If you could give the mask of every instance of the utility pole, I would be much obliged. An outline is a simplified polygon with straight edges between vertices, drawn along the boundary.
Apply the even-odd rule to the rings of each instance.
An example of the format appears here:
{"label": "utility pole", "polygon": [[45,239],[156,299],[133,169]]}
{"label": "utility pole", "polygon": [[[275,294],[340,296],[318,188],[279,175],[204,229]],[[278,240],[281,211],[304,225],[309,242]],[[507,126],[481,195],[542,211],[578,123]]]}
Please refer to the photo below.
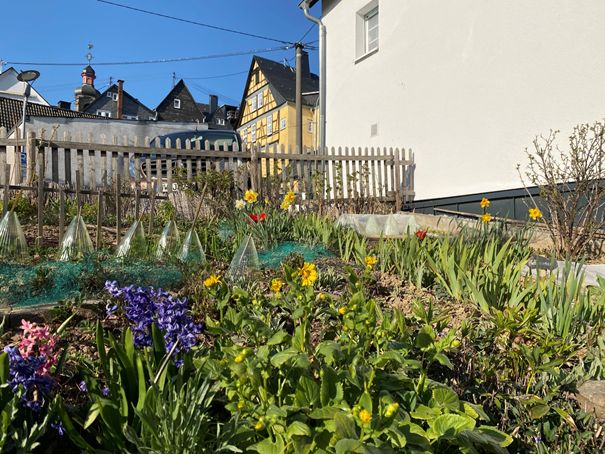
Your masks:
{"label": "utility pole", "polygon": [[299,153],[303,153],[303,123],[302,100],[302,74],[303,70],[302,65],[302,53],[304,47],[302,43],[296,43],[295,47],[296,51],[296,95],[295,99],[296,105],[296,145]]}

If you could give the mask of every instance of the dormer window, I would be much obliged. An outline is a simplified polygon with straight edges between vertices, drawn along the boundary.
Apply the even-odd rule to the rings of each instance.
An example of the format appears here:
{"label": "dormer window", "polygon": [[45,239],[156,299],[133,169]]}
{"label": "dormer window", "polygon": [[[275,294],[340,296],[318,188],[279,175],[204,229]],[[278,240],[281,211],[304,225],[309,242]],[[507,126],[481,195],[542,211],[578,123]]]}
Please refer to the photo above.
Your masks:
{"label": "dormer window", "polygon": [[181,107],[181,103],[180,99],[176,98],[173,101],[173,107],[176,109],[180,109]]}

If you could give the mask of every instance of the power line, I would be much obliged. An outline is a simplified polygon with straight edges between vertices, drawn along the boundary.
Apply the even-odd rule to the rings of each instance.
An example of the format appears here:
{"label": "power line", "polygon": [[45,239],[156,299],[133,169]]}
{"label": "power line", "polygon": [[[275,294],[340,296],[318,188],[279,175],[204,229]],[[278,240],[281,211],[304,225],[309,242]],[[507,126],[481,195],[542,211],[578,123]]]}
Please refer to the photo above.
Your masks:
{"label": "power line", "polygon": [[[150,60],[115,62],[98,62],[94,63],[94,66],[119,66],[128,65],[151,64],[170,63],[191,61],[224,58],[245,55],[264,53],[287,50],[291,47],[289,46],[280,46],[280,47],[260,49],[227,53],[206,55],[204,56],[189,57],[173,58]],[[38,62],[26,62],[8,61],[7,64],[16,65],[43,66],[80,66],[86,63],[81,62],[77,63]]]}
{"label": "power line", "polygon": [[309,34],[314,27],[315,25],[315,23],[312,23],[308,30],[305,33],[298,41],[299,42],[303,42],[304,38]]}
{"label": "power line", "polygon": [[[219,92],[210,89],[197,84],[198,83],[191,83],[191,86],[200,91],[206,94],[214,94],[219,95],[219,96],[228,100],[234,101],[237,105],[240,101],[236,99]],[[189,79],[184,79],[187,80]]]}
{"label": "power line", "polygon": [[249,33],[218,26],[212,25],[190,20],[164,14],[142,9],[105,0],[96,0],[99,2],[114,6],[139,12],[151,15],[200,26],[225,32],[266,40],[277,42],[283,44],[291,45],[295,43],[270,37]]}
{"label": "power line", "polygon": [[246,74],[250,71],[246,70],[245,71],[241,71],[239,72],[226,74],[210,76],[202,77],[190,77],[180,76],[184,79],[191,80],[199,80],[214,79],[227,77],[239,75],[244,74]]}

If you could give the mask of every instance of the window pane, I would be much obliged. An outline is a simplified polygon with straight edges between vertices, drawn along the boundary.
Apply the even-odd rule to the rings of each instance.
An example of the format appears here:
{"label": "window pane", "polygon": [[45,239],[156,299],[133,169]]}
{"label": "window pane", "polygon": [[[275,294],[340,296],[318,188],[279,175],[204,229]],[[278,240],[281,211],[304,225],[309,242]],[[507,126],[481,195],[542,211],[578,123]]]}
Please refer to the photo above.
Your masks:
{"label": "window pane", "polygon": [[377,8],[365,16],[365,28],[366,34],[365,38],[366,44],[366,52],[369,52],[378,48],[379,32],[379,19],[378,10]]}

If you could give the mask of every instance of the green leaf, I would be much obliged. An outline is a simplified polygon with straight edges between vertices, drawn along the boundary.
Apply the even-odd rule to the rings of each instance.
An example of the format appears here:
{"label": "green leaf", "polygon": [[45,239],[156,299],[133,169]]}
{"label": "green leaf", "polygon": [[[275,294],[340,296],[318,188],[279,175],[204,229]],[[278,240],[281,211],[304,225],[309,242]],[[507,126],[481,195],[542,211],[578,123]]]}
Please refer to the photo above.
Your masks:
{"label": "green leaf", "polygon": [[95,421],[99,415],[100,413],[100,408],[99,403],[95,402],[90,406],[89,410],[88,415],[83,426],[85,430],[89,428]]}
{"label": "green leaf", "polygon": [[509,435],[497,429],[496,427],[483,425],[475,430],[479,432],[488,437],[495,443],[502,447],[506,447],[513,443],[513,438]]}
{"label": "green leaf", "polygon": [[433,420],[428,420],[429,428],[427,432],[430,438],[440,438],[444,437],[449,438],[453,438],[461,432],[465,430],[472,430],[475,426],[475,420],[465,415],[451,414],[446,414],[437,417]]}
{"label": "green leaf", "polygon": [[140,411],[143,408],[147,392],[146,385],[145,375],[142,361],[139,355],[136,355],[135,359],[136,363],[138,383],[138,401],[136,409]]}
{"label": "green leaf", "polygon": [[361,396],[359,400],[359,405],[363,408],[367,410],[371,413],[373,412],[373,408],[372,399],[369,393],[366,390]]}
{"label": "green leaf", "polygon": [[318,384],[311,378],[306,376],[302,376],[299,381],[295,394],[296,401],[298,406],[305,407],[312,407],[319,399],[320,390]]}
{"label": "green leaf", "polygon": [[6,352],[2,352],[1,354],[0,352],[0,385],[3,384],[7,383],[9,376],[9,360],[8,355]]}
{"label": "green leaf", "polygon": [[337,374],[329,367],[324,367],[320,374],[321,379],[320,392],[320,397],[322,406],[327,406],[332,400],[336,399],[339,393],[339,389],[338,387],[340,384],[340,390],[342,395],[342,385],[339,383]]}
{"label": "green leaf", "polygon": [[354,439],[342,439],[337,442],[335,446],[335,450],[336,454],[361,453],[365,453],[363,443],[358,440]]}
{"label": "green leaf", "polygon": [[318,355],[324,356],[327,364],[329,365],[333,365],[336,359],[341,353],[341,346],[337,342],[331,341],[322,341],[318,346],[316,351]]}
{"label": "green leaf", "polygon": [[427,348],[433,344],[433,338],[429,332],[427,332],[429,328],[424,327],[423,329],[419,331],[416,338],[415,343],[417,347],[423,349]]}
{"label": "green leaf", "polygon": [[299,354],[295,349],[287,349],[277,353],[271,357],[271,363],[273,366],[278,368],[286,362]]}
{"label": "green leaf", "polygon": [[318,408],[312,411],[309,415],[310,419],[325,420],[330,420],[334,418],[337,413],[342,411],[342,408],[331,406],[333,407],[324,407]]}
{"label": "green leaf", "polygon": [[296,326],[292,339],[292,348],[299,352],[306,352],[307,348],[307,341],[308,333],[306,329],[306,321],[297,327]]}
{"label": "green leaf", "polygon": [[289,438],[295,435],[302,436],[311,436],[312,434],[311,429],[304,423],[300,421],[295,421],[291,423],[287,430],[287,434],[288,438]]}
{"label": "green leaf", "polygon": [[460,405],[459,399],[456,393],[453,390],[443,387],[433,389],[432,393],[432,397],[428,404],[432,407],[439,407],[446,408],[449,410],[455,411],[459,409]]}
{"label": "green leaf", "polygon": [[109,373],[109,367],[107,359],[107,356],[105,348],[105,342],[103,330],[102,326],[100,321],[97,321],[96,328],[96,335],[95,337],[98,355],[100,360],[100,364],[104,371],[106,375]]}
{"label": "green leaf", "polygon": [[440,416],[442,412],[441,408],[432,408],[424,405],[420,405],[414,410],[410,414],[413,418],[421,420],[431,420]]}
{"label": "green leaf", "polygon": [[530,417],[533,419],[540,419],[547,414],[550,410],[550,406],[546,404],[542,403],[539,403],[529,408]]}
{"label": "green leaf", "polygon": [[433,359],[440,363],[442,365],[450,369],[451,370],[453,370],[453,366],[448,357],[444,354],[440,352],[436,353],[433,357]]}
{"label": "green leaf", "polygon": [[290,339],[290,335],[286,332],[282,330],[281,330],[277,332],[268,340],[267,345],[278,345],[283,343],[289,340]]}
{"label": "green leaf", "polygon": [[358,437],[356,429],[356,425],[352,415],[342,412],[340,412],[335,415],[334,419],[335,427],[335,433],[337,438],[342,439],[357,439]]}
{"label": "green leaf", "polygon": [[277,439],[274,443],[271,439],[266,439],[249,447],[249,449],[257,452],[263,454],[282,454],[284,447],[283,441],[278,436]]}

